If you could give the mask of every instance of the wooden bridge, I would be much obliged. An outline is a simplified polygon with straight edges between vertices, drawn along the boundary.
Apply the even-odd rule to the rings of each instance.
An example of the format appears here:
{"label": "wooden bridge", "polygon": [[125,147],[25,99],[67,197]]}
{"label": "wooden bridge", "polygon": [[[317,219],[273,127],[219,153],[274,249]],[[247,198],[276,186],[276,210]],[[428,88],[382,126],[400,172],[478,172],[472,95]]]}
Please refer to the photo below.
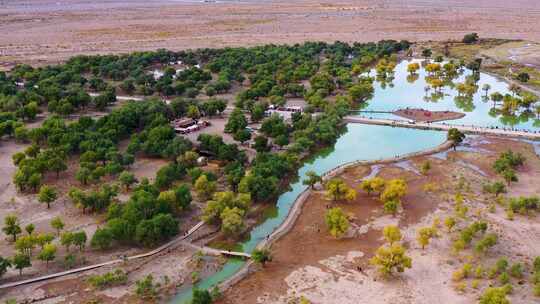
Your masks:
{"label": "wooden bridge", "polygon": [[523,130],[508,128],[486,127],[482,127],[471,125],[463,125],[442,123],[412,122],[404,120],[381,119],[358,116],[345,116],[344,121],[348,123],[354,123],[378,125],[401,127],[430,130],[448,131],[450,129],[455,128],[464,133],[486,135],[493,135],[510,137],[534,139],[536,140],[540,139],[540,131]]}
{"label": "wooden bridge", "polygon": [[251,258],[251,254],[243,252],[239,252],[227,250],[213,249],[215,248],[205,247],[201,247],[196,245],[190,244],[190,246],[199,250],[203,253],[207,255],[211,255],[218,256],[222,255],[223,256],[238,257],[242,258],[249,259]]}

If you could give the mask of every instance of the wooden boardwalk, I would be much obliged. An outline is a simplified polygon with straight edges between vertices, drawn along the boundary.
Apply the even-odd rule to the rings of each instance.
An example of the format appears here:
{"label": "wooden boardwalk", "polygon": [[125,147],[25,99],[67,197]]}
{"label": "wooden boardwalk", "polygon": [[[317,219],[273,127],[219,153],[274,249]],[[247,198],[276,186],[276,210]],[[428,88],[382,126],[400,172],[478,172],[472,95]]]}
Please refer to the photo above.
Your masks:
{"label": "wooden boardwalk", "polygon": [[184,234],[157,248],[149,252],[133,256],[122,258],[117,259],[105,262],[82,267],[69,270],[46,275],[25,280],[18,281],[4,284],[0,285],[0,289],[4,289],[38,282],[60,277],[78,273],[120,263],[127,261],[132,260],[148,257],[155,255],[183,241],[190,236],[205,224],[205,223],[201,221]]}
{"label": "wooden boardwalk", "polygon": [[346,116],[344,121],[348,123],[354,123],[378,125],[401,127],[420,129],[438,130],[447,131],[452,128],[455,128],[464,133],[472,134],[491,135],[511,137],[534,139],[540,139],[540,131],[531,131],[507,128],[493,128],[481,127],[470,125],[464,125],[441,123],[413,122],[415,123],[404,120],[397,120],[373,118],[358,116]]}

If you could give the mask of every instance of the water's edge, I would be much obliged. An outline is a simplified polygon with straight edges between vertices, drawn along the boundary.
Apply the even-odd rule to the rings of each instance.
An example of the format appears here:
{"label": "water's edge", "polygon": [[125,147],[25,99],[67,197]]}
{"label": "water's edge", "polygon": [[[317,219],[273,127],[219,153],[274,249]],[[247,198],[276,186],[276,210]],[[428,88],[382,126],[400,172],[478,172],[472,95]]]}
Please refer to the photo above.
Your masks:
{"label": "water's edge", "polygon": [[[395,157],[379,160],[373,160],[369,161],[359,160],[346,163],[338,166],[328,171],[322,175],[323,181],[333,178],[342,173],[349,168],[362,165],[366,165],[389,164],[405,160],[413,157],[424,156],[444,151],[452,147],[453,142],[449,141],[445,142],[433,148],[416,152],[410,153]],[[280,226],[270,235],[268,239],[261,241],[257,246],[257,248],[269,247],[274,243],[287,234],[293,227],[300,215],[305,202],[312,192],[312,188],[308,187],[298,195],[291,207],[287,216]],[[224,292],[246,277],[253,272],[257,270],[253,261],[249,260],[235,274],[219,284],[220,291]]]}

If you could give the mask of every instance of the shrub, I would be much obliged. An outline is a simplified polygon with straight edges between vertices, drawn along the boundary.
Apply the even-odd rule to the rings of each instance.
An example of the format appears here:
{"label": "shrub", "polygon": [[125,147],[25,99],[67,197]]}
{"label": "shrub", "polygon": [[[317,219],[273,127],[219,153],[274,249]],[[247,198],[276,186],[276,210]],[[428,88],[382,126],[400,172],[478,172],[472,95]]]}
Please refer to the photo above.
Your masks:
{"label": "shrub", "polygon": [[477,33],[470,33],[463,36],[462,42],[466,44],[470,44],[474,43],[478,41],[479,37]]}
{"label": "shrub", "polygon": [[510,267],[509,272],[511,276],[518,279],[523,277],[523,265],[520,263],[515,263]]}
{"label": "shrub", "polygon": [[498,280],[502,286],[503,285],[508,284],[510,281],[510,277],[508,273],[507,272],[503,272],[500,276],[499,274]]}
{"label": "shrub", "polygon": [[102,275],[96,275],[89,277],[88,281],[94,288],[98,289],[102,289],[113,286],[125,284],[127,281],[127,274],[123,271],[118,269],[113,272],[108,272]]}
{"label": "shrub", "polygon": [[159,283],[154,283],[152,275],[147,275],[144,279],[136,281],[136,295],[143,299],[152,299],[156,298],[158,294],[157,289],[159,289],[160,285]]}

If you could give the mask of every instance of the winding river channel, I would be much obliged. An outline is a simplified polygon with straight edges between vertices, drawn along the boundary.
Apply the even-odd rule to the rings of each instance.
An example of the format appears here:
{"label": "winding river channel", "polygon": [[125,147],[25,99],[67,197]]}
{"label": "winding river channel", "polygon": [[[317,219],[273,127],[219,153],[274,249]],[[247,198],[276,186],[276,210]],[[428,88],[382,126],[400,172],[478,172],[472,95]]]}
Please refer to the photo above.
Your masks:
{"label": "winding river channel", "polygon": [[[251,231],[249,239],[242,244],[243,252],[250,252],[262,241],[278,227],[283,223],[296,199],[306,188],[302,183],[306,173],[311,170],[319,174],[323,174],[340,165],[357,160],[378,160],[429,149],[441,144],[447,139],[445,132],[371,125],[347,124],[347,130],[337,141],[335,145],[331,150],[323,152],[303,164],[298,173],[299,178],[290,186],[289,190],[280,195],[277,202],[277,214],[273,217],[267,219]],[[391,86],[376,85],[374,97],[366,109],[388,111],[408,107],[435,110],[444,110],[464,112],[466,116],[451,123],[470,124],[481,126],[513,127],[539,131],[538,122],[533,119],[512,119],[490,116],[491,103],[482,99],[483,92],[481,88],[466,105],[455,100],[457,93],[451,88],[445,88],[444,95],[436,101],[428,100],[425,88],[425,71],[420,72],[417,80],[413,83],[407,80],[407,67],[408,61],[403,61],[396,67],[394,79]],[[198,283],[196,287],[203,289],[209,289],[229,278],[241,269],[245,261],[234,259],[230,259],[220,271]],[[479,88],[488,83],[491,87],[490,92],[508,93],[507,84],[487,74],[480,74]],[[186,304],[190,302],[192,291],[189,287],[181,290],[169,303]],[[396,118],[391,113],[373,114],[373,117]],[[468,72],[465,72],[457,81],[462,81]]]}

